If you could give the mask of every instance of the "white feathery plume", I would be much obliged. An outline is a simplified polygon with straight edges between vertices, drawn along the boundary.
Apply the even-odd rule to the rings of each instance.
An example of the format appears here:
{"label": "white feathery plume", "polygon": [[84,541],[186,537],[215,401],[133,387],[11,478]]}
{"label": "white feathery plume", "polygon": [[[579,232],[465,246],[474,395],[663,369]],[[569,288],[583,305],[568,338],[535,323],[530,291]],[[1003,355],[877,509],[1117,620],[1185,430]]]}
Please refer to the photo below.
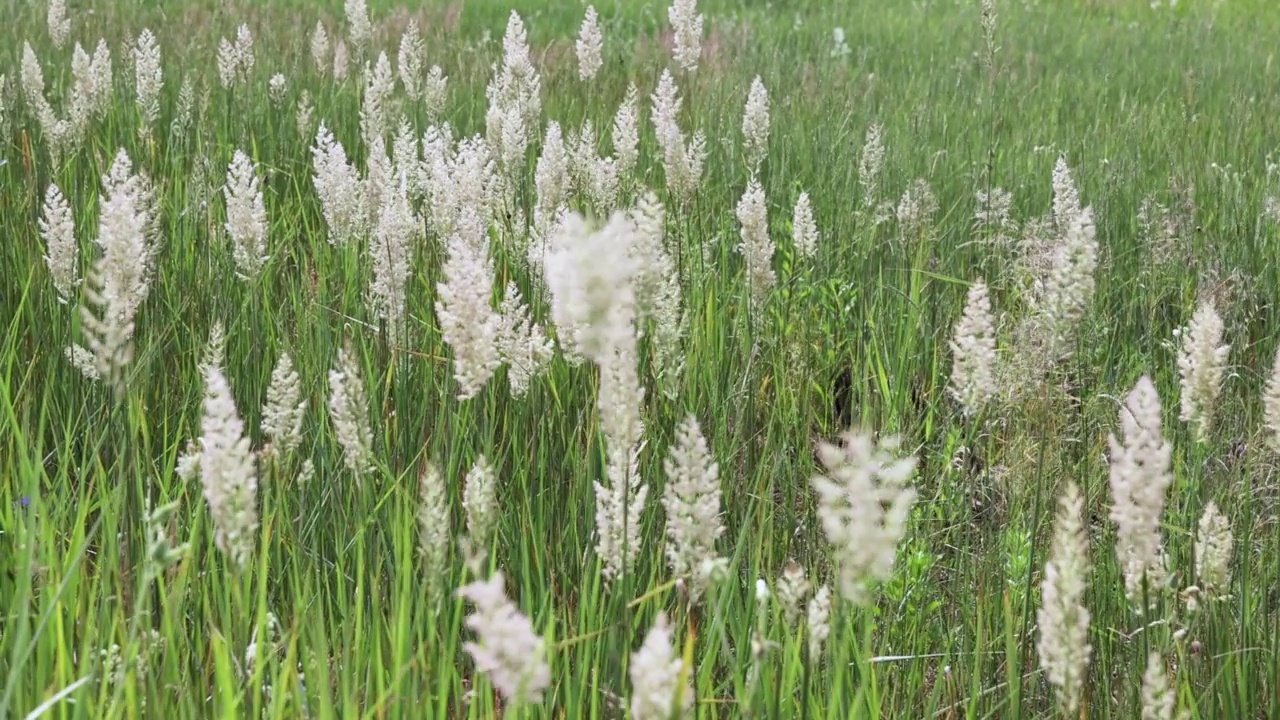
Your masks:
{"label": "white feathery plume", "polygon": [[690,596],[696,603],[714,579],[727,571],[728,560],[717,553],[716,542],[725,529],[721,521],[721,497],[718,467],[703,436],[695,416],[689,415],[677,428],[675,442],[663,464],[667,480],[662,501],[667,515],[667,533],[666,556],[673,576],[690,580]]}
{"label": "white feathery plume", "polygon": [[561,128],[558,122],[552,121],[548,123],[540,155],[535,169],[536,209],[545,213],[554,212],[567,201],[570,182],[569,171],[569,156],[566,149]]}
{"label": "white feathery plume", "polygon": [[1268,438],[1268,443],[1275,452],[1280,453],[1280,348],[1278,348],[1275,357],[1271,374],[1265,386],[1263,401],[1265,422],[1269,431]]}
{"label": "white feathery plume", "polygon": [[904,192],[895,210],[895,215],[902,235],[909,238],[920,238],[925,236],[932,228],[935,217],[939,209],[939,204],[927,180],[918,177]]}
{"label": "white feathery plume", "polygon": [[793,243],[799,256],[805,259],[811,259],[816,257],[820,236],[811,206],[809,194],[802,191],[797,200],[793,213]]}
{"label": "white feathery plume", "polygon": [[588,196],[595,212],[599,215],[604,215],[616,209],[621,188],[618,174],[612,157],[594,157],[590,173],[590,182]]}
{"label": "white feathery plume", "polygon": [[225,366],[226,355],[225,351],[226,343],[225,329],[222,320],[215,318],[210,325],[205,345],[203,346],[200,358],[197,364],[197,370],[202,376],[207,368],[212,365]]}
{"label": "white feathery plume", "polygon": [[597,155],[596,150],[597,141],[594,127],[587,121],[578,130],[570,132],[567,141],[569,161],[568,165],[571,187],[581,196],[588,200],[592,200],[593,188],[593,177]]}
{"label": "white feathery plume", "polygon": [[541,85],[539,75],[531,62],[525,27],[518,13],[512,9],[503,42],[504,52],[502,65],[485,90],[489,105],[486,117],[486,138],[493,148],[503,177],[509,190],[518,184],[530,138],[536,132],[541,112]]}
{"label": "white feathery plume", "polygon": [[329,412],[343,455],[345,465],[354,475],[358,486],[363,475],[373,469],[371,448],[372,444],[372,433],[368,418],[368,400],[357,359],[350,347],[345,345],[339,351],[336,365],[329,373]]}
{"label": "white feathery plume", "polygon": [[314,478],[315,472],[314,461],[310,458],[305,458],[302,462],[294,481],[300,487],[305,486]]}
{"label": "white feathery plume", "polygon": [[388,131],[392,110],[391,106],[394,96],[395,86],[390,62],[385,52],[380,52],[366,83],[360,114],[361,137],[367,145],[380,144]]}
{"label": "white feathery plume", "polygon": [[348,27],[348,40],[357,53],[362,54],[372,38],[372,25],[369,17],[367,5],[365,0],[345,0],[344,5],[345,15]]}
{"label": "white feathery plume", "polygon": [[1060,500],[1050,558],[1046,564],[1042,584],[1042,603],[1037,616],[1040,637],[1037,645],[1040,664],[1054,688],[1065,717],[1077,716],[1086,679],[1091,650],[1088,640],[1090,614],[1084,603],[1089,571],[1087,532],[1082,523],[1083,499],[1076,484],[1069,482]]}
{"label": "white feathery plume", "polygon": [[660,613],[646,635],[641,647],[632,655],[629,671],[632,688],[630,707],[630,715],[633,720],[668,720],[692,716],[696,700],[693,689],[686,678],[682,685],[681,679],[686,676],[682,655],[673,648],[671,631],[665,614]]}
{"label": "white feathery plume", "polygon": [[103,177],[104,193],[100,205],[99,235],[96,242],[103,254],[95,263],[85,290],[81,314],[88,350],[93,353],[101,376],[108,379],[119,395],[123,389],[123,371],[132,358],[132,340],[137,310],[148,294],[152,249],[147,235],[151,225],[153,197],[146,179],[133,174],[131,161],[123,149],[118,152],[107,176]]}
{"label": "white feathery plume", "polygon": [[580,79],[584,81],[593,79],[603,64],[602,53],[603,39],[598,23],[597,13],[593,5],[588,5],[575,47],[578,63]]}
{"label": "white feathery plume", "polygon": [[133,52],[135,75],[136,102],[142,121],[141,132],[145,134],[153,130],[158,120],[160,111],[160,94],[163,87],[163,78],[160,49],[155,35],[148,29],[143,29],[136,39]]}
{"label": "white feathery plume", "polygon": [[754,696],[755,690],[759,685],[763,665],[769,650],[779,648],[778,644],[768,639],[770,622],[772,617],[770,606],[772,594],[765,578],[757,578],[755,586],[755,627],[751,636],[749,661],[745,684],[747,696]]}
{"label": "white feathery plume", "polygon": [[111,53],[105,39],[99,39],[92,57],[89,70],[92,79],[89,85],[91,89],[91,106],[93,116],[101,121],[112,107],[113,91],[113,77]]}
{"label": "white feathery plume", "polygon": [[101,379],[96,360],[92,353],[80,345],[64,346],[64,355],[71,365],[77,369],[85,378],[96,382]]}
{"label": "white feathery plume", "polygon": [[346,79],[349,69],[349,52],[345,40],[340,37],[334,41],[333,52],[332,69],[334,81],[340,83]]}
{"label": "white feathery plume", "polygon": [[[635,262],[634,279],[636,295],[643,312],[654,316],[655,320],[678,320],[679,287],[676,266],[665,246],[665,208],[653,192],[645,192],[639,196],[634,207],[626,215],[634,227],[629,251]],[[675,295],[676,307],[663,309],[659,307],[664,301],[665,284],[675,280]]]}
{"label": "white feathery plume", "polygon": [[37,106],[42,102],[47,105],[47,101],[44,96],[45,88],[42,67],[29,42],[24,40],[19,78],[25,100],[28,105]]}
{"label": "white feathery plume", "polygon": [[651,98],[652,106],[652,118],[657,142],[661,150],[668,191],[682,203],[688,202],[699,187],[706,155],[705,137],[700,130],[687,142],[677,120],[682,101],[670,71],[665,69]]}
{"label": "white feathery plume", "polygon": [[224,37],[219,40],[217,48],[216,62],[220,85],[225,89],[231,87],[237,80],[239,62],[234,42]]}
{"label": "white feathery plume", "polygon": [[288,456],[302,443],[302,426],[308,402],[302,396],[299,374],[295,370],[290,356],[286,351],[280,357],[272,374],[263,411],[261,426],[263,433],[267,439],[271,454],[277,456]]}
{"label": "white feathery plume", "polygon": [[1072,177],[1071,171],[1064,156],[1059,156],[1056,162],[1052,177],[1053,197],[1053,217],[1059,233],[1065,233],[1069,231],[1071,225],[1083,210],[1079,194]]}
{"label": "white feathery plume", "polygon": [[1183,342],[1178,358],[1178,367],[1181,380],[1181,408],[1179,419],[1190,424],[1197,441],[1206,441],[1211,430],[1230,346],[1222,343],[1224,324],[1212,300],[1208,299],[1201,303],[1192,318],[1189,328],[1181,333]]}
{"label": "white feathery plume", "polygon": [[487,255],[488,235],[501,182],[496,174],[496,168],[491,149],[481,136],[462,139],[453,147],[452,130],[447,123],[442,126],[429,128],[423,139],[423,167],[430,211],[430,228],[435,235],[443,238],[456,235],[458,240]]}
{"label": "white feathery plume", "polygon": [[391,144],[391,179],[397,182],[402,180],[405,184],[407,197],[415,205],[425,199],[426,194],[420,145],[420,139],[408,117],[402,115],[398,127]]}
{"label": "white feathery plume", "polygon": [[908,484],[916,465],[917,457],[894,458],[899,442],[892,438],[876,441],[868,434],[850,431],[843,434],[841,445],[819,442],[818,454],[828,474],[815,476],[811,481],[818,497],[818,514],[825,534],[832,547],[838,571],[840,593],[847,601],[859,605],[871,602],[870,585],[890,579],[898,544],[903,536],[916,493]]}
{"label": "white feathery plume", "polygon": [[643,545],[640,529],[641,514],[647,501],[649,488],[645,486],[639,472],[639,457],[644,429],[642,415],[645,392],[639,379],[635,308],[630,287],[617,289],[618,297],[608,311],[605,351],[595,359],[600,372],[597,406],[600,428],[606,441],[608,485],[598,482],[594,485],[596,499],[597,553],[604,561],[603,572],[607,580],[619,579],[631,571]]}
{"label": "white feathery plume", "polygon": [[421,223],[410,205],[407,175],[402,173],[399,183],[395,183],[383,197],[376,227],[369,250],[374,272],[369,293],[375,315],[386,322],[390,342],[398,342],[404,329],[404,318],[407,290],[411,272],[410,263],[413,244],[420,234]]}
{"label": "white feathery plume", "polygon": [[57,185],[51,183],[47,189],[40,218],[38,222],[40,234],[46,245],[45,258],[59,301],[64,304],[71,300],[75,289],[80,284],[79,269],[79,246],[75,236],[75,226],[70,206]]}
{"label": "white feathery plume", "polygon": [[789,626],[795,626],[799,618],[802,609],[802,605],[812,588],[806,576],[805,568],[793,560],[788,560],[776,584],[775,594]]}
{"label": "white feathery plume", "polygon": [[331,245],[342,246],[362,235],[366,228],[364,189],[357,170],[348,160],[346,152],[341,143],[336,140],[323,121],[318,130],[315,142],[311,149],[313,163],[313,179],[328,228],[328,238]]}
{"label": "white feathery plume", "polygon": [[306,137],[311,136],[314,122],[314,108],[309,91],[304,88],[300,93],[297,104],[295,120],[299,137]]}
{"label": "white feathery plume", "polygon": [[1215,502],[1211,501],[1205,507],[1198,525],[1194,551],[1196,572],[1199,589],[1213,599],[1222,599],[1228,596],[1231,582],[1231,558],[1234,545],[1230,520],[1220,511]]}
{"label": "white feathery plume", "polygon": [[770,291],[775,283],[776,278],[772,265],[772,260],[775,248],[768,231],[767,207],[764,191],[756,178],[752,177],[737,205],[736,216],[739,223],[741,240],[736,249],[743,255],[752,311],[757,321]]}
{"label": "white feathery plume", "polygon": [[424,210],[429,234],[443,236],[451,232],[456,210],[455,188],[451,175],[456,159],[457,145],[452,128],[447,121],[439,125],[432,124],[428,126],[421,139],[421,160],[419,168],[420,183],[426,194],[426,206]]}
{"label": "white feathery plume", "polygon": [[391,157],[388,153],[386,141],[382,136],[367,142],[367,151],[365,177],[363,181],[365,205],[363,209],[364,223],[369,230],[376,231],[385,197],[393,191],[396,186],[394,169]]}
{"label": "white feathery plume", "polygon": [[597,405],[602,433],[606,439],[608,484],[595,482],[597,539],[596,552],[604,564],[602,572],[607,581],[619,579],[630,573],[642,547],[641,515],[647,500],[649,488],[643,484],[638,465],[643,429],[641,415],[644,393],[637,372],[636,342],[632,322],[633,314],[626,306],[618,306],[611,313],[621,319],[613,321],[630,332],[621,337],[603,359],[597,361],[600,371]]}
{"label": "white feathery plume", "polygon": [[767,156],[770,125],[769,97],[761,78],[757,75],[751,84],[743,115],[742,128],[744,154],[749,172],[755,176]]}
{"label": "white feathery plume", "polygon": [[1161,404],[1157,390],[1149,378],[1143,375],[1129,394],[1119,414],[1122,440],[1112,434],[1109,438],[1110,462],[1110,484],[1113,500],[1110,516],[1117,529],[1116,548],[1117,558],[1124,575],[1126,595],[1134,604],[1142,604],[1145,576],[1149,602],[1153,603],[1165,587],[1167,580],[1160,522],[1164,507],[1166,493],[1172,482],[1172,446],[1162,435]]}
{"label": "white feathery plume", "polygon": [[639,156],[639,125],[638,92],[637,86],[633,82],[629,84],[627,92],[614,117],[611,136],[613,151],[614,165],[620,179],[625,182],[629,182],[636,168]]}
{"label": "white feathery plume", "polygon": [[424,50],[423,41],[416,20],[410,19],[401,37],[397,59],[398,74],[406,95],[411,101],[419,101],[422,97],[423,85],[423,58]]}
{"label": "white feathery plume", "polygon": [[439,599],[441,584],[439,579],[449,571],[450,548],[453,538],[447,491],[443,476],[436,465],[428,461],[423,467],[419,479],[418,523],[419,527],[419,553],[423,560],[423,577],[427,578],[429,591],[432,603]]}
{"label": "white feathery plume", "polygon": [[50,155],[55,161],[59,160],[73,131],[69,122],[58,119],[52,107],[44,95],[45,87],[41,66],[37,57],[28,42],[24,41],[20,73],[20,82],[26,104],[36,116],[42,132],[48,142]]}
{"label": "white feathery plume", "polygon": [[686,72],[693,72],[697,68],[701,54],[701,37],[703,30],[703,16],[696,11],[696,0],[674,0],[668,11],[668,18],[673,30],[673,58]]}
{"label": "white feathery plume", "polygon": [[[535,207],[526,248],[525,258],[534,274],[531,278],[536,287],[545,287],[545,256],[553,241],[562,228],[570,212],[567,206],[563,205],[552,212],[543,211]],[[584,358],[570,349],[565,355],[566,360],[576,366]],[[561,348],[565,348],[566,334],[563,329],[558,332]]]}
{"label": "white feathery plume", "polygon": [[859,183],[862,191],[861,208],[864,213],[872,212],[879,206],[879,185],[885,162],[885,147],[883,143],[883,130],[881,124],[871,124],[867,130],[859,162]]}
{"label": "white feathery plume", "polygon": [[597,155],[595,131],[590,124],[584,124],[578,132],[570,136],[569,164],[571,183],[590,203],[598,215],[606,215],[614,209],[619,189],[617,173],[613,166],[611,158],[602,158]]}
{"label": "white feathery plume", "polygon": [[1165,663],[1159,652],[1153,651],[1149,656],[1142,683],[1142,701],[1141,720],[1174,720],[1176,693],[1170,684]]}
{"label": "white feathery plume", "polygon": [[501,325],[497,340],[500,358],[508,365],[508,378],[512,396],[518,398],[524,397],[532,380],[544,371],[554,357],[554,345],[546,336],[542,327],[533,322],[529,309],[524,303],[518,288],[513,280],[509,280],[499,312]]}
{"label": "white feathery plume", "polygon": [[684,359],[680,352],[685,329],[685,320],[682,310],[682,292],[679,273],[674,260],[665,248],[664,237],[665,209],[652,192],[644,192],[628,215],[635,228],[634,239],[631,246],[631,255],[636,262],[635,291],[640,311],[652,321],[652,329],[647,333],[664,393],[674,398],[679,390],[679,378],[683,371]]}
{"label": "white feathery plume", "polygon": [[502,319],[491,307],[494,276],[486,242],[475,243],[456,231],[446,239],[447,255],[437,287],[436,313],[444,340],[452,350],[454,358],[454,376],[458,384],[458,400],[467,400],[477,395],[502,362],[496,340]]}
{"label": "white feathery plume", "polygon": [[[138,222],[143,231],[143,246],[146,252],[140,259],[146,277],[154,267],[154,257],[157,250],[160,234],[158,219],[159,206],[154,186],[145,172],[134,173],[132,162],[124,150],[120,148],[107,173],[102,179],[105,193],[113,195],[127,193],[132,196],[139,215]],[[139,303],[145,296],[146,282],[140,288]],[[101,236],[98,243],[100,247],[104,247]]]}
{"label": "white feathery plume", "polygon": [[185,140],[188,131],[191,127],[193,122],[193,114],[196,108],[196,89],[191,73],[185,74],[179,87],[177,102],[169,128],[171,136],[178,141]]}
{"label": "white feathery plume", "polygon": [[72,88],[67,102],[66,119],[57,121],[51,140],[61,144],[63,150],[77,147],[85,135],[96,111],[98,91],[96,85],[98,81],[94,66],[94,58],[77,41],[73,47],[71,68],[72,72]]}
{"label": "white feathery plume", "polygon": [[480,135],[459,142],[450,175],[453,185],[452,192],[456,209],[455,231],[475,248],[487,247],[487,235],[499,202],[502,182],[497,173],[498,164],[493,150]]}
{"label": "white feathery plume", "polygon": [[465,624],[475,635],[475,641],[464,643],[464,648],[474,661],[477,670],[484,673],[512,710],[522,704],[540,702],[551,681],[545,640],[536,634],[529,619],[505,596],[503,573],[497,572],[487,581],[476,581],[458,589],[458,596],[474,603],[475,611],[466,617]]}
{"label": "white feathery plume", "polygon": [[78,145],[82,138],[94,113],[97,93],[96,84],[97,80],[93,65],[93,56],[87,53],[80,43],[76,42],[73,49],[72,60],[72,72],[73,82],[66,122],[58,134],[62,142],[71,147]]}
{"label": "white feathery plume", "polygon": [[322,22],[318,19],[310,39],[310,51],[318,73],[322,76],[327,75],[331,68],[332,47],[329,35]]}
{"label": "white feathery plume", "polygon": [[257,507],[257,477],[254,454],[251,449],[226,379],[220,367],[215,364],[204,369],[205,392],[199,465],[204,494],[213,522],[215,543],[237,567],[242,568],[252,559],[258,526]]}
{"label": "white feathery plume", "polygon": [[965,417],[975,417],[999,392],[994,375],[997,360],[995,330],[990,301],[985,283],[979,278],[970,286],[963,315],[956,324],[950,346],[953,358],[953,367],[948,391],[959,404]]}
{"label": "white feathery plume", "polygon": [[225,38],[221,39],[218,47],[217,64],[221,86],[226,90],[236,85],[245,83],[255,64],[252,35],[247,25],[242,24],[238,27],[235,41],[233,42]]}
{"label": "white feathery plume", "polygon": [[198,368],[202,375],[211,367],[224,367],[226,358],[226,337],[224,325],[221,320],[215,319],[211,326]]}
{"label": "white feathery plume", "polygon": [[595,482],[597,540],[596,551],[603,563],[603,575],[610,581],[629,573],[640,548],[640,516],[649,492],[638,474],[638,459],[643,431],[641,412],[645,393],[638,376],[635,293],[632,284],[634,261],[629,254],[636,228],[622,213],[615,213],[603,229],[593,232],[579,215],[567,214],[552,237],[543,262],[553,315],[562,345],[598,364],[600,375],[597,408],[601,430],[606,440],[608,484]]}
{"label": "white feathery plume", "polygon": [[35,115],[49,146],[49,152],[55,161],[60,159],[66,137],[71,131],[68,123],[58,119],[52,107],[44,95],[45,85],[41,66],[37,57],[28,42],[24,41],[19,80],[22,88],[25,102]]}
{"label": "white feathery plume", "polygon": [[1050,350],[1050,359],[1055,360],[1067,354],[1070,349],[1069,343],[1093,298],[1095,287],[1094,273],[1097,265],[1098,247],[1091,208],[1084,208],[1067,219],[1063,239],[1054,250],[1047,276],[1037,280],[1036,292],[1033,298],[1033,305]]}
{"label": "white feathery plume", "polygon": [[[273,612],[267,611],[265,619],[263,638],[259,639],[259,628],[256,624],[250,637],[250,641],[245,650],[243,666],[235,668],[241,672],[241,678],[245,680],[254,677],[255,669],[258,664],[265,661],[269,656],[282,656],[283,646],[282,633],[278,619]],[[264,699],[271,697],[272,686],[264,679],[263,691]],[[298,680],[301,685],[302,679],[300,674]]]}
{"label": "white feathery plume", "polygon": [[272,105],[277,109],[282,107],[285,101],[288,89],[288,79],[281,73],[275,73],[268,79],[268,97]]}
{"label": "white feathery plume", "polygon": [[255,164],[243,151],[237,149],[227,171],[227,180],[224,190],[227,218],[225,227],[232,244],[235,263],[240,273],[249,278],[256,277],[266,259],[267,220],[265,207]]}
{"label": "white feathery plume", "polygon": [[49,0],[46,18],[49,36],[55,48],[60,49],[64,47],[69,39],[71,30],[71,21],[67,14],[65,0]]}
{"label": "white feathery plume", "polygon": [[438,65],[433,65],[428,72],[423,85],[422,100],[423,109],[428,122],[434,122],[443,113],[448,97],[448,79]]}
{"label": "white feathery plume", "polygon": [[463,503],[467,525],[467,535],[461,544],[468,565],[473,572],[479,573],[488,558],[494,542],[498,519],[497,488],[496,471],[481,454],[464,480]]}
{"label": "white feathery plume", "polygon": [[[625,342],[628,335],[634,336],[634,330],[623,318],[636,305],[632,280],[635,273],[635,264],[628,251],[635,228],[625,215],[616,212],[602,229],[594,232],[580,215],[570,212],[551,240],[544,262],[545,278],[551,297],[551,314],[564,344],[565,334],[571,335],[574,351],[596,362],[610,362],[612,349]],[[627,307],[627,313],[614,312],[615,307]]]}
{"label": "white feathery plume", "polygon": [[829,586],[825,585],[820,586],[808,603],[807,610],[808,650],[808,659],[811,666],[816,666],[821,659],[823,647],[830,633],[831,592]]}
{"label": "white feathery plume", "polygon": [[989,189],[980,189],[975,191],[976,209],[974,214],[975,230],[981,233],[989,233],[1001,237],[1006,237],[1007,232],[1016,229],[1016,222],[1011,216],[1013,198],[1011,193],[999,187]]}

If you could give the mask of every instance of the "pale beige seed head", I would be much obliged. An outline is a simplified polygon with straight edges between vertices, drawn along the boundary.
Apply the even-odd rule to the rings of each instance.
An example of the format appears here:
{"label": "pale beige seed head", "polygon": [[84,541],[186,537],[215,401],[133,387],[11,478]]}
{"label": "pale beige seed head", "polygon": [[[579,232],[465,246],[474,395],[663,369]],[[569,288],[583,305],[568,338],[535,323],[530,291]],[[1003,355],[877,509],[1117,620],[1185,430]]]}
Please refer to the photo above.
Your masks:
{"label": "pale beige seed head", "polygon": [[486,675],[511,709],[523,704],[540,702],[551,681],[545,640],[537,635],[530,620],[508,598],[504,590],[505,578],[499,571],[488,580],[478,580],[460,588],[457,593],[460,598],[470,601],[475,607],[465,620],[466,627],[474,633],[474,639],[463,644],[478,670]]}
{"label": "pale beige seed head", "polygon": [[1212,299],[1206,299],[1197,309],[1188,328],[1182,333],[1183,341],[1178,363],[1182,391],[1180,419],[1189,424],[1198,441],[1206,441],[1210,433],[1226,367],[1230,346],[1222,342],[1225,327]]}
{"label": "pale beige seed head", "polygon": [[953,367],[948,391],[960,405],[965,417],[976,417],[996,396],[999,389],[996,383],[996,369],[997,361],[995,325],[986,285],[980,278],[970,286],[963,314],[956,325],[950,347],[953,358]]}
{"label": "pale beige seed head", "polygon": [[788,560],[776,585],[776,595],[786,618],[788,625],[794,626],[799,619],[803,604],[812,588],[807,577],[804,567],[793,560]]}
{"label": "pale beige seed head", "polygon": [[808,192],[802,192],[797,200],[793,213],[793,241],[797,254],[803,259],[812,259],[816,256],[821,237],[814,216]]}
{"label": "pale beige seed head", "polygon": [[1147,666],[1143,676],[1141,694],[1142,699],[1141,720],[1173,720],[1176,701],[1176,692],[1170,683],[1165,662],[1159,652],[1154,651],[1149,654]]}
{"label": "pale beige seed head", "polygon": [[727,568],[727,561],[717,553],[716,543],[725,530],[721,517],[721,497],[718,466],[713,457],[695,416],[689,415],[679,425],[675,441],[664,463],[667,480],[664,490],[663,503],[667,518],[667,537],[666,554],[673,576],[690,578],[691,597],[696,601],[706,590],[718,572],[704,572],[704,568]]}
{"label": "pale beige seed head", "polygon": [[1054,689],[1065,717],[1074,717],[1078,712],[1086,682],[1091,650],[1088,640],[1090,614],[1084,603],[1089,571],[1087,532],[1083,525],[1083,499],[1075,483],[1068,484],[1060,500],[1050,558],[1045,567],[1041,593],[1042,603],[1037,615],[1039,631],[1038,651],[1041,666]]}
{"label": "pale beige seed head", "polygon": [[1165,586],[1167,578],[1160,521],[1167,491],[1172,483],[1172,446],[1162,435],[1162,408],[1156,388],[1148,377],[1142,376],[1128,395],[1119,415],[1122,436],[1111,435],[1109,439],[1110,463],[1110,484],[1113,500],[1110,516],[1117,529],[1116,549],[1117,559],[1125,577],[1126,596],[1140,606],[1145,588],[1149,601],[1154,603]]}
{"label": "pale beige seed head", "polygon": [[1268,443],[1275,452],[1280,453],[1280,349],[1277,349],[1271,373],[1265,387],[1263,400],[1265,421],[1268,432]]}
{"label": "pale beige seed head", "polygon": [[681,685],[680,680],[684,672],[683,659],[675,647],[666,615],[660,614],[647,634],[640,648],[632,655],[630,667],[631,692],[630,713],[633,720],[672,720],[672,708],[676,709],[675,718],[684,718],[690,715],[696,701],[692,687],[687,684]]}
{"label": "pale beige seed head", "polygon": [[744,153],[748,169],[753,174],[759,171],[767,155],[770,126],[770,107],[768,93],[760,77],[756,76],[751,84],[743,115],[742,128]]}
{"label": "pale beige seed head", "polygon": [[702,51],[701,44],[703,28],[703,16],[697,13],[695,0],[674,0],[668,11],[668,17],[673,33],[673,60],[688,73],[697,70]]}
{"label": "pale beige seed head", "polygon": [[917,457],[895,457],[899,443],[896,438],[875,439],[869,434],[851,431],[842,435],[840,444],[819,443],[817,453],[827,473],[813,477],[811,483],[817,495],[819,519],[836,561],[841,595],[850,602],[859,605],[872,602],[871,586],[890,578],[898,546],[904,534],[916,493],[908,484],[915,470]]}
{"label": "pale beige seed head", "polygon": [[1210,501],[1206,506],[1198,525],[1195,547],[1196,576],[1201,591],[1213,599],[1220,599],[1228,596],[1231,580],[1231,559],[1233,547],[1233,538],[1230,520],[1220,511],[1214,502]]}
{"label": "pale beige seed head", "polygon": [[597,13],[594,6],[588,5],[575,47],[578,61],[580,79],[584,81],[594,79],[603,64],[602,52],[603,48],[603,37],[599,26]]}

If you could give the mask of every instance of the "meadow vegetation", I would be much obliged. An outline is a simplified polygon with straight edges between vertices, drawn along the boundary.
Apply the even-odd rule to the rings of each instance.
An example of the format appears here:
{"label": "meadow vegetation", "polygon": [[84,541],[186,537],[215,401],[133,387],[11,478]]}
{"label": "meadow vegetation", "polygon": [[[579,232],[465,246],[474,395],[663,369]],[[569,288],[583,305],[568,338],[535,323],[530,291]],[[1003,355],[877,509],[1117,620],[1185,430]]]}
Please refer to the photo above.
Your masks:
{"label": "meadow vegetation", "polygon": [[1280,11],[1264,1],[915,0],[597,0],[596,4],[521,0],[284,2],[14,0],[5,11],[0,69],[0,551],[0,718],[264,717],[619,718],[1280,718],[1280,311],[1280,93]]}

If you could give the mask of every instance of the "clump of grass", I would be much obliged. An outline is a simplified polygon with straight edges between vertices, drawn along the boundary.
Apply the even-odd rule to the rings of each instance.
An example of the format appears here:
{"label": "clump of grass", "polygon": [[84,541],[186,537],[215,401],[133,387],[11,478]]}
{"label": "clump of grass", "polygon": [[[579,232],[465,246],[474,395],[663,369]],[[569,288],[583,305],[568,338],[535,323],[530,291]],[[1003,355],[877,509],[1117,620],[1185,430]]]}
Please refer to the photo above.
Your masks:
{"label": "clump of grass", "polygon": [[348,0],[342,10],[216,2],[83,6],[54,0],[13,8],[1,33],[14,50],[0,64],[0,293],[0,463],[0,717],[1049,717],[1280,717],[1275,508],[1280,396],[1275,309],[1262,300],[1280,285],[1268,251],[1279,205],[1267,157],[1280,142],[1266,64],[1279,14],[1256,0],[1213,8],[1082,2],[763,6],[712,0],[516,10],[496,0],[412,9]]}

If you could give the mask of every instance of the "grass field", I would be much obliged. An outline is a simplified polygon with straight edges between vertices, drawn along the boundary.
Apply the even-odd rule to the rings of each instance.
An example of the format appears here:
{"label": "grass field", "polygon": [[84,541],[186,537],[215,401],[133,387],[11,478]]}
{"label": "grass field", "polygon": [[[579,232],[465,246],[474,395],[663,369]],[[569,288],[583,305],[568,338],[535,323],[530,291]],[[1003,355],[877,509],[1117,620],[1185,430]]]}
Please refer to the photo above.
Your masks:
{"label": "grass field", "polygon": [[[681,30],[663,0],[598,0],[601,68],[583,80],[577,44],[585,3],[484,0],[401,7],[369,0],[367,38],[339,2],[71,1],[61,15],[42,0],[12,0],[0,35],[0,399],[0,718],[340,717],[773,718],[1280,718],[1280,309],[1280,62],[1280,12],[1265,1],[993,0],[700,0],[701,29]],[[682,101],[673,126],[653,110],[666,69]],[[634,83],[635,167],[615,117]],[[767,125],[743,115],[755,78],[768,94]],[[514,9],[527,32],[528,59],[505,37]],[[421,38],[417,62],[400,48],[411,21]],[[817,242],[795,207],[803,192],[810,202]]]}

